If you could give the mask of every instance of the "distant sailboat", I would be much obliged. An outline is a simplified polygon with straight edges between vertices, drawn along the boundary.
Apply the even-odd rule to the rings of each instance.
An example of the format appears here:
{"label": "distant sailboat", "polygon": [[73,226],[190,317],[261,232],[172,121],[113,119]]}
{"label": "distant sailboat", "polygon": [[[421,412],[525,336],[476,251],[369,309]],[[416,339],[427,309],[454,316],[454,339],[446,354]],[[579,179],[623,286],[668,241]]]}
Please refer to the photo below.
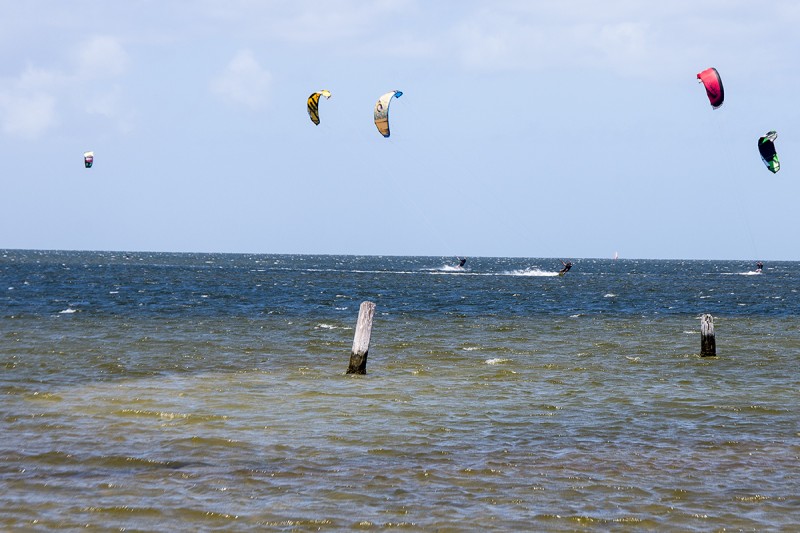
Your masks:
{"label": "distant sailboat", "polygon": [[615,252],[614,255],[613,259],[616,261],[617,260],[619,256],[618,252]]}

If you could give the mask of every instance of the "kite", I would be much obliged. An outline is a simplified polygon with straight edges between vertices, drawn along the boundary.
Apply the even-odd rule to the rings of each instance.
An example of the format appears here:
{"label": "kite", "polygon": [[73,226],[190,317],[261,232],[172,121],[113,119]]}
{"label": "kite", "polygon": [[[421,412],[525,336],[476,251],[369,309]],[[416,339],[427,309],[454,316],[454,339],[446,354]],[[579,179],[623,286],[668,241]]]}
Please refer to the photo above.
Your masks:
{"label": "kite", "polygon": [[395,90],[382,95],[376,103],[374,113],[374,122],[379,132],[385,137],[390,137],[388,118],[389,107],[392,97],[399,98],[403,94],[400,90]]}
{"label": "kite", "polygon": [[718,72],[714,67],[705,70],[697,74],[697,77],[704,86],[711,105],[715,109],[721,106],[724,100],[724,91],[722,82]]}
{"label": "kite", "polygon": [[758,139],[758,147],[762,160],[768,169],[773,173],[777,173],[780,169],[780,165],[774,144],[774,142],[777,138],[777,131],[770,131]]}
{"label": "kite", "polygon": [[93,151],[86,151],[88,152],[84,152],[84,158],[85,168],[91,168],[93,164],[93,161],[94,155]]}
{"label": "kite", "polygon": [[320,125],[319,110],[318,108],[320,97],[323,96],[328,100],[331,96],[330,91],[326,90],[322,90],[317,92],[312,93],[308,98],[308,113],[312,122],[316,125]]}

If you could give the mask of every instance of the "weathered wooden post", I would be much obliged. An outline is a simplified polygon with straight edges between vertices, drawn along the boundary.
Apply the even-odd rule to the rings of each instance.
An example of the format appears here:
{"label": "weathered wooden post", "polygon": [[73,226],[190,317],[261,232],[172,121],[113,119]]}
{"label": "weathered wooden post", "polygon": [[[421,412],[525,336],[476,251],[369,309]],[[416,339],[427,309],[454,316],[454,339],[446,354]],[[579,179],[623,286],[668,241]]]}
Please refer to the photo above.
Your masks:
{"label": "weathered wooden post", "polygon": [[360,306],[357,325],[355,331],[351,355],[347,374],[366,374],[366,366],[374,314],[376,306],[375,302],[363,301]]}
{"label": "weathered wooden post", "polygon": [[703,314],[701,317],[701,356],[716,356],[716,349],[714,327],[712,314]]}

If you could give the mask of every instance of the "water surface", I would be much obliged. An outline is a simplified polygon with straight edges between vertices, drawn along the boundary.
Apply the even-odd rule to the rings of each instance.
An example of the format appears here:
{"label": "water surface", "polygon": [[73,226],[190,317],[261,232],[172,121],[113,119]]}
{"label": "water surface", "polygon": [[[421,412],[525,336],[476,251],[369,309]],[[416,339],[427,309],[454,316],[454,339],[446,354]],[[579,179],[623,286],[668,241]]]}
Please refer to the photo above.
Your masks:
{"label": "water surface", "polygon": [[[745,262],[579,260],[565,277],[556,276],[561,263],[556,259],[470,258],[462,271],[450,258],[50,252],[0,250],[0,425],[0,527],[6,529],[249,530],[600,530],[793,530],[800,521],[799,454],[800,262],[768,263],[762,274]],[[366,376],[345,376],[359,303],[376,301],[377,309]],[[700,358],[699,319],[703,312],[715,316],[718,357]]]}

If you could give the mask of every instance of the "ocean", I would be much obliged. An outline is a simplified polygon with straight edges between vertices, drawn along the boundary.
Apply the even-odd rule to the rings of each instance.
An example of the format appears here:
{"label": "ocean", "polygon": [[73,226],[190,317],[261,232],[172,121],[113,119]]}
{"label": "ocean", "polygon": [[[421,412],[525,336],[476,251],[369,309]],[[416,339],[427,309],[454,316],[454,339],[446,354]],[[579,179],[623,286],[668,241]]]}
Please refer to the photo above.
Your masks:
{"label": "ocean", "polygon": [[[766,262],[763,272],[755,272],[755,262],[577,259],[564,277],[558,258],[469,258],[463,270],[455,268],[456,258],[222,254],[187,254],[0,250],[0,530],[252,531],[648,531],[796,530],[800,525],[800,262]],[[366,375],[346,375],[359,304],[367,299],[377,304]],[[717,357],[700,357],[700,315],[714,316]]]}

